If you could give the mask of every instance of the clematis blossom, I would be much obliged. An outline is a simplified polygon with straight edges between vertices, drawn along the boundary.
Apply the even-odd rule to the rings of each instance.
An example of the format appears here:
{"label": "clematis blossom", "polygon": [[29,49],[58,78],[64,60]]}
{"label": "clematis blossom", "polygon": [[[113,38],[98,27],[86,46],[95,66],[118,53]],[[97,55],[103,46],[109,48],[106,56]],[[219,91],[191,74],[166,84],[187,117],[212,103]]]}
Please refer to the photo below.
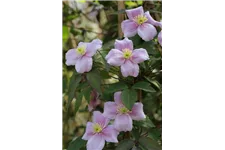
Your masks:
{"label": "clematis blossom", "polygon": [[132,108],[132,110],[128,110],[124,105],[122,102],[121,97],[121,92],[116,92],[114,95],[114,101],[116,102],[106,102],[104,105],[104,110],[103,115],[108,118],[111,119],[115,119],[114,124],[115,129],[119,131],[131,131],[133,126],[133,121],[131,120],[141,120],[145,119],[145,115],[143,111],[143,104],[139,102],[135,103]]}
{"label": "clematis blossom", "polygon": [[151,16],[148,10],[147,12],[146,10],[145,14],[142,6],[141,6],[133,9],[126,10],[126,13],[128,17],[128,20],[124,20],[121,24],[121,27],[125,37],[132,37],[136,35],[137,34],[145,41],[149,41],[153,39],[156,36],[157,32],[155,27],[153,26],[160,26],[160,22],[154,20]]}
{"label": "clematis blossom", "polygon": [[106,56],[107,63],[108,63],[113,66],[121,66],[121,72],[124,77],[130,76],[137,77],[139,73],[139,68],[138,64],[144,61],[149,59],[149,56],[146,50],[142,48],[137,49],[133,50],[133,42],[127,38],[126,38],[122,40],[116,40],[114,46],[115,48],[110,50],[110,51]]}
{"label": "clematis blossom", "polygon": [[[163,31],[161,30],[158,35],[158,41],[161,46],[162,46],[162,32]],[[162,22],[160,22],[159,25],[161,29],[162,29]]]}
{"label": "clematis blossom", "polygon": [[70,49],[66,54],[66,65],[68,66],[75,65],[75,68],[78,73],[81,73],[88,72],[92,69],[93,59],[92,61],[92,57],[96,52],[98,48],[99,50],[102,46],[102,41],[98,39],[96,39],[89,43],[83,42],[81,42],[79,43],[77,48],[73,49]]}
{"label": "clematis blossom", "polygon": [[88,105],[88,109],[90,112],[94,109],[99,105],[101,101],[99,99],[99,95],[94,89],[91,93],[91,97],[90,102]]}
{"label": "clematis blossom", "polygon": [[105,144],[105,141],[110,142],[116,143],[118,142],[117,137],[119,133],[114,127],[113,125],[108,125],[108,124],[110,120],[104,117],[101,112],[97,111],[94,111],[93,114],[93,124],[92,122],[88,122],[86,126],[86,129],[85,133],[82,138],[84,140],[88,140],[86,147],[87,147],[87,150],[102,150]]}

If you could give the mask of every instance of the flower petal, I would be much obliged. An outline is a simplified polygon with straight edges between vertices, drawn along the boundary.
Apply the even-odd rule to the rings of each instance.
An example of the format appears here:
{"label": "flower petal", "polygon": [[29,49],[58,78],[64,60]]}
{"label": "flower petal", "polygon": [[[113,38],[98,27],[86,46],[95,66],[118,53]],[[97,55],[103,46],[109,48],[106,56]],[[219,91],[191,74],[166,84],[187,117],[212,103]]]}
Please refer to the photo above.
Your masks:
{"label": "flower petal", "polygon": [[139,102],[137,103],[135,103],[132,108],[132,113],[131,111],[130,115],[133,120],[141,120],[145,119],[145,115],[143,111],[143,104]]}
{"label": "flower petal", "polygon": [[91,57],[84,56],[82,57],[76,61],[76,66],[75,67],[77,72],[80,73],[89,72],[92,68],[92,66],[93,62]]}
{"label": "flower petal", "polygon": [[143,15],[144,13],[143,7],[141,6],[133,9],[126,10],[126,13],[129,19],[131,20],[135,17],[139,15]]}
{"label": "flower petal", "polygon": [[66,65],[68,66],[75,65],[77,60],[82,56],[78,54],[77,54],[75,50],[76,49],[72,49],[68,50],[68,52],[66,54]]}
{"label": "flower petal", "polygon": [[121,66],[121,72],[124,77],[130,76],[137,77],[139,73],[139,68],[138,64],[134,63],[133,64],[130,60],[126,60],[124,64],[122,65]]}
{"label": "flower petal", "polygon": [[114,127],[113,125],[111,125],[107,126],[104,130],[103,128],[102,134],[103,138],[108,142],[111,142],[118,143],[117,137],[119,133]]}
{"label": "flower petal", "polygon": [[96,51],[102,47],[102,41],[98,39],[93,40],[91,43],[89,43],[87,44],[86,53],[85,55],[91,57],[96,53]]}
{"label": "flower petal", "polygon": [[121,105],[122,104],[121,95],[122,92],[120,91],[116,92],[114,94],[114,100],[117,105]]}
{"label": "flower petal", "polygon": [[121,51],[124,49],[134,50],[133,49],[133,42],[127,38],[122,39],[124,40],[116,40],[114,45],[115,47],[115,49],[117,49]]}
{"label": "flower petal", "polygon": [[117,112],[117,106],[115,102],[105,102],[104,105],[104,110],[103,115],[107,118],[111,119],[115,119]]}
{"label": "flower petal", "polygon": [[124,20],[121,24],[122,32],[124,33],[124,37],[132,37],[136,35],[137,33],[138,24],[136,22],[129,20]]}
{"label": "flower petal", "polygon": [[102,113],[99,111],[94,111],[93,114],[93,122],[96,123],[97,123],[103,127],[103,128],[107,126],[110,120],[108,118],[104,117]]}
{"label": "flower petal", "polygon": [[123,115],[118,114],[115,119],[114,124],[115,129],[119,131],[126,131],[124,132],[128,131],[131,131],[132,129],[132,121],[131,117],[127,114],[121,114]]}
{"label": "flower petal", "polygon": [[160,33],[158,35],[158,41],[162,47],[162,31],[160,31]]}
{"label": "flower petal", "polygon": [[82,138],[84,140],[88,140],[94,135],[93,130],[93,126],[92,128],[93,123],[91,122],[87,122],[86,129],[86,130]]}
{"label": "flower petal", "polygon": [[105,141],[102,135],[100,134],[96,134],[90,138],[87,143],[87,150],[102,150],[104,148],[105,142]]}
{"label": "flower petal", "polygon": [[149,56],[146,50],[142,48],[138,49],[135,49],[132,54],[132,62],[136,63],[140,63],[144,61],[149,59]]}
{"label": "flower petal", "polygon": [[143,24],[139,26],[137,32],[138,30],[138,34],[143,40],[148,41],[152,40],[155,36],[156,36],[157,32],[154,26],[148,23],[143,23]]}
{"label": "flower petal", "polygon": [[148,10],[147,12],[146,10],[145,15],[147,17],[148,21],[147,22],[155,26],[160,26],[162,29],[162,25],[161,22],[155,21],[150,14]]}
{"label": "flower petal", "polygon": [[110,50],[110,52],[106,55],[105,59],[106,58],[108,64],[115,66],[120,66],[124,63],[125,59],[124,60],[123,54],[120,50],[116,49],[114,49]]}

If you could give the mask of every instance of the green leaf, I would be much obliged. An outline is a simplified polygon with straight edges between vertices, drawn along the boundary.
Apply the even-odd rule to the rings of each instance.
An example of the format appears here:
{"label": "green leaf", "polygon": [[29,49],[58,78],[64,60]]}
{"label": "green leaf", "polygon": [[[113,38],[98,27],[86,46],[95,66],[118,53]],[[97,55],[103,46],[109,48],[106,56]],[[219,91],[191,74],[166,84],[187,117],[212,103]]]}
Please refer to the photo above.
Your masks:
{"label": "green leaf", "polygon": [[77,93],[76,98],[75,104],[74,115],[75,116],[77,112],[78,111],[82,101],[83,97],[83,93]]}
{"label": "green leaf", "polygon": [[133,140],[128,139],[124,139],[126,140],[121,141],[118,145],[115,150],[130,150],[134,145],[135,144]]}
{"label": "green leaf", "polygon": [[131,87],[134,89],[138,89],[148,92],[156,92],[150,85],[149,83],[144,81],[141,81],[136,83]]}
{"label": "green leaf", "polygon": [[75,70],[72,76],[71,76],[69,85],[68,96],[68,100],[67,111],[69,107],[71,102],[73,99],[74,98],[76,89],[80,82],[82,78],[80,74],[76,74],[76,72]]}
{"label": "green leaf", "polygon": [[138,140],[140,136],[139,129],[137,128],[133,128],[132,130],[132,134],[135,139]]}
{"label": "green leaf", "polygon": [[135,90],[131,89],[126,89],[122,91],[121,97],[124,104],[129,110],[131,110],[134,104],[137,99],[137,94]]}
{"label": "green leaf", "polygon": [[88,72],[86,76],[89,83],[93,88],[97,90],[98,93],[99,91],[100,95],[102,93],[101,88],[100,84],[101,86],[101,79],[100,74],[96,71],[90,71],[92,72]]}
{"label": "green leaf", "polygon": [[101,77],[104,79],[109,79],[110,78],[109,74],[110,73],[105,70],[101,70],[100,73]]}
{"label": "green leaf", "polygon": [[118,82],[113,84],[108,85],[108,88],[106,90],[107,92],[112,93],[123,90],[128,88],[128,86],[122,82]]}
{"label": "green leaf", "polygon": [[155,128],[151,128],[148,135],[150,138],[157,141],[158,140],[160,140],[161,136],[161,129]]}
{"label": "green leaf", "polygon": [[146,128],[151,128],[155,127],[155,126],[151,120],[150,120],[148,116],[146,116],[145,120],[137,121],[132,122],[135,124],[133,125],[140,126]]}
{"label": "green leaf", "polygon": [[146,149],[149,150],[162,150],[161,146],[155,141],[148,137],[141,137],[139,140],[140,145]]}
{"label": "green leaf", "polygon": [[81,139],[81,137],[76,138],[74,141],[71,141],[67,149],[68,150],[79,150],[86,145],[87,142]]}
{"label": "green leaf", "polygon": [[89,103],[90,102],[92,89],[91,87],[88,87],[86,88],[82,91],[83,95],[84,96],[86,101]]}

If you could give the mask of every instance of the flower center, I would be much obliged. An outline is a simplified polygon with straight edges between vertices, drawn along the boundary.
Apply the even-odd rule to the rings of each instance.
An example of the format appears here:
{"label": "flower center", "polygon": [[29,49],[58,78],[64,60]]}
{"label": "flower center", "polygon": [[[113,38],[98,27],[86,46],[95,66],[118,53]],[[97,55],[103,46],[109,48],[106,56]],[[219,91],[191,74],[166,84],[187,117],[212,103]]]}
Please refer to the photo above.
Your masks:
{"label": "flower center", "polygon": [[86,51],[85,48],[86,47],[78,47],[76,50],[78,54],[83,55],[84,55]]}
{"label": "flower center", "polygon": [[139,15],[134,18],[135,22],[138,22],[136,23],[140,25],[146,22],[148,20],[146,16],[142,15]]}
{"label": "flower center", "polygon": [[125,59],[129,59],[131,57],[132,53],[132,51],[126,48],[127,49],[123,49],[123,55]]}
{"label": "flower center", "polygon": [[93,129],[95,133],[100,133],[102,131],[102,127],[97,123],[96,122],[93,126]]}
{"label": "flower center", "polygon": [[126,114],[130,111],[125,107],[124,106],[119,108],[118,107],[118,112],[121,114]]}

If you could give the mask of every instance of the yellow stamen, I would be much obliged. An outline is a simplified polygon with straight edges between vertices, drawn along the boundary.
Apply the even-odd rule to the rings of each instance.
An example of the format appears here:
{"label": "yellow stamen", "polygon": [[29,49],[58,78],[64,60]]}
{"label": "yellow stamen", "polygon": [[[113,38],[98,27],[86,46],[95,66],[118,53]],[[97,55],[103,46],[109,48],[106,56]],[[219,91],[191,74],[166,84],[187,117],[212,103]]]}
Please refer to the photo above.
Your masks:
{"label": "yellow stamen", "polygon": [[125,59],[129,59],[132,55],[132,51],[128,49],[123,49],[123,55]]}
{"label": "yellow stamen", "polygon": [[96,122],[93,126],[93,129],[95,133],[100,133],[102,131],[102,127],[97,123]]}
{"label": "yellow stamen", "polygon": [[140,25],[144,23],[148,20],[146,16],[142,15],[139,15],[134,18],[134,19],[136,23]]}
{"label": "yellow stamen", "polygon": [[130,111],[125,107],[120,107],[119,109],[118,107],[118,112],[122,114],[126,114]]}
{"label": "yellow stamen", "polygon": [[76,50],[78,54],[83,55],[84,55],[86,51],[85,48],[86,47],[78,47]]}

